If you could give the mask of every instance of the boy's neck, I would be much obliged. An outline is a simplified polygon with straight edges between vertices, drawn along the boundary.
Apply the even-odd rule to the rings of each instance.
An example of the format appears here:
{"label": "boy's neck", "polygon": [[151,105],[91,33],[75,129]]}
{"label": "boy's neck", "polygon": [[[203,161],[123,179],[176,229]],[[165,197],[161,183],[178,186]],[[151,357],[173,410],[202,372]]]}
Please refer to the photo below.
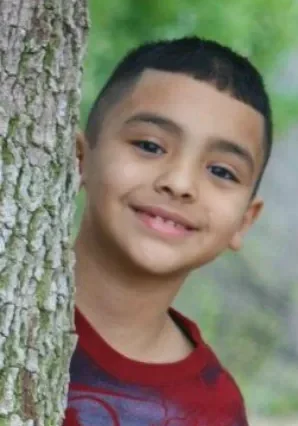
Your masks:
{"label": "boy's neck", "polygon": [[[136,276],[135,271],[125,271],[119,264],[119,259],[113,263],[114,258],[106,249],[102,251],[90,234],[86,232],[80,232],[75,245],[76,261],[75,273],[76,285],[76,305],[100,335],[115,349],[127,356],[141,361],[164,362],[173,362],[187,354],[190,350],[190,345],[173,324],[168,314],[168,309],[183,281],[182,277],[176,280],[159,280],[155,278],[143,276]],[[166,358],[161,360],[159,348],[163,348],[167,338],[170,346],[174,346],[180,341],[180,347],[162,355]]]}

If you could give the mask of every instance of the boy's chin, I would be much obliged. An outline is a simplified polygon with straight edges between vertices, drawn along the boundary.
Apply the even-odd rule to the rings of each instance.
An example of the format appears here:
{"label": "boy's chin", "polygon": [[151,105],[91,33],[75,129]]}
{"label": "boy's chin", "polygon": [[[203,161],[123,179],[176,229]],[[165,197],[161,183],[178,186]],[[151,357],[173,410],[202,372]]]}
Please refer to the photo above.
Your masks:
{"label": "boy's chin", "polygon": [[176,277],[185,276],[193,270],[200,266],[198,264],[190,263],[180,257],[167,253],[156,252],[151,252],[150,253],[148,249],[147,253],[141,252],[131,254],[130,259],[134,266],[145,275],[151,276],[156,276],[156,279],[164,277]]}
{"label": "boy's chin", "polygon": [[139,252],[131,256],[131,260],[138,269],[143,271],[144,275],[156,276],[156,278],[169,277],[175,278],[184,277],[184,278],[193,271],[207,265],[218,257],[221,253],[215,251],[201,254],[201,256],[193,257],[181,257],[181,253],[176,254],[159,251],[150,252],[149,249],[146,254]]}
{"label": "boy's chin", "polygon": [[148,277],[156,277],[156,279],[161,279],[167,277],[176,277],[187,274],[189,272],[191,272],[191,268],[181,265],[176,263],[172,263],[168,261],[166,263],[161,261],[161,259],[155,261],[150,259],[146,259],[141,262],[135,262],[135,266],[142,271],[145,276],[148,275]]}
{"label": "boy's chin", "polygon": [[207,264],[216,258],[222,250],[218,245],[211,245],[204,247],[198,247],[193,245],[173,243],[155,240],[148,238],[132,240],[126,239],[122,239],[117,243],[123,256],[134,270],[141,273],[141,275],[156,276],[156,278],[164,276],[175,277],[186,276],[194,270]]}

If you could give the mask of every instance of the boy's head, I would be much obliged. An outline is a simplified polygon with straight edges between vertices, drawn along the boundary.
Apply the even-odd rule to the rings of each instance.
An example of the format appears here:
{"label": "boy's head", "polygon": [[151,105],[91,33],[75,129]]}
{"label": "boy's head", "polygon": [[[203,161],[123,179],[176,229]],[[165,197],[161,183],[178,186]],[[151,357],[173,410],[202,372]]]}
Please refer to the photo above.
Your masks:
{"label": "boy's head", "polygon": [[263,203],[255,196],[271,151],[272,131],[270,104],[260,75],[246,59],[219,44],[194,37],[147,44],[129,53],[118,66],[99,95],[90,112],[86,129],[86,142],[81,144],[82,162],[82,180],[87,193],[86,219],[106,249],[110,248],[114,254],[121,255],[132,265],[157,273],[170,273],[189,270],[207,263],[227,248],[239,249],[243,235],[259,214]]}

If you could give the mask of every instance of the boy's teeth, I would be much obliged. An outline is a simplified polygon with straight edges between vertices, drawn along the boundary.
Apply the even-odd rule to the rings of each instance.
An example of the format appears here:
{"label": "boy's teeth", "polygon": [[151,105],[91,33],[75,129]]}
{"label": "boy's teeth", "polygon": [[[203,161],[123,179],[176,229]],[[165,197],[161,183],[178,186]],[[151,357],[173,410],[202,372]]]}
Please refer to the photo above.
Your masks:
{"label": "boy's teeth", "polygon": [[[182,225],[177,223],[172,220],[165,219],[160,216],[156,216],[152,214],[148,213],[144,213],[150,216],[155,219],[158,223],[166,223],[170,226],[180,229],[187,229],[186,227]],[[137,212],[142,213],[140,210]]]}
{"label": "boy's teeth", "polygon": [[161,223],[162,221],[162,223],[166,223],[173,227],[181,227],[181,225],[179,225],[173,221],[171,220],[163,219],[163,218],[159,216],[155,216],[155,220]]}

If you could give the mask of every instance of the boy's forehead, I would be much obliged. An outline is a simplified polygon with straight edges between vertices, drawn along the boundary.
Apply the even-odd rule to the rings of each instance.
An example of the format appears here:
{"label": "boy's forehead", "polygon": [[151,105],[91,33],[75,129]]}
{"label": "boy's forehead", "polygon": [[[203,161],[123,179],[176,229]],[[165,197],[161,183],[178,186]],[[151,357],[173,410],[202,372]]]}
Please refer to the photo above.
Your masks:
{"label": "boy's forehead", "polygon": [[167,110],[163,112],[170,114],[178,111],[181,116],[182,110],[187,108],[187,113],[192,113],[198,120],[203,112],[214,116],[220,112],[223,116],[229,114],[235,114],[242,125],[253,123],[262,129],[264,120],[262,115],[251,106],[235,98],[226,91],[220,91],[210,83],[198,80],[184,74],[149,69],[143,72],[141,76],[129,91],[123,97],[118,104],[122,116],[132,114],[137,110],[146,108],[153,109],[159,109],[166,106]]}

